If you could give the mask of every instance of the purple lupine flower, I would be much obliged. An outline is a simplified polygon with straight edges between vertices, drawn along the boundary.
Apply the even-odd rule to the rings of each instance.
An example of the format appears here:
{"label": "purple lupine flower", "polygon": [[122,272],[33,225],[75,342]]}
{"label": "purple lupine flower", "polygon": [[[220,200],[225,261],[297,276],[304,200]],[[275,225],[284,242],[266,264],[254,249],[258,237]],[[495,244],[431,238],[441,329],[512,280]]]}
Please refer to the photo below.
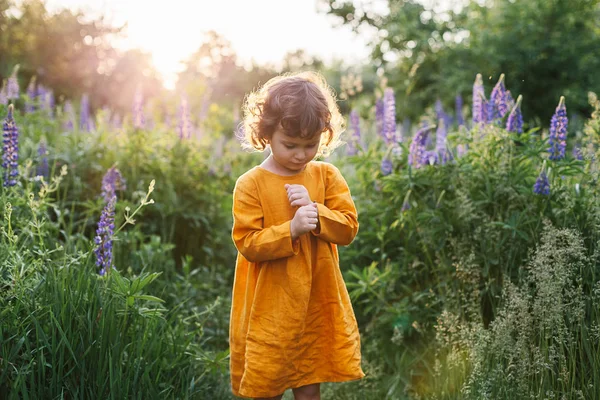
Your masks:
{"label": "purple lupine flower", "polygon": [[393,169],[393,164],[390,158],[385,156],[382,160],[380,168],[381,172],[383,176],[386,176],[392,173]]}
{"label": "purple lupine flower", "polygon": [[383,138],[383,129],[384,123],[383,125],[384,117],[384,104],[382,99],[378,98],[376,101],[375,106],[375,117],[377,133],[378,134]]}
{"label": "purple lupine flower", "polygon": [[499,79],[497,83],[494,87],[492,91],[488,105],[488,113],[487,118],[488,122],[492,122],[494,120],[499,119],[504,117],[508,110],[506,102],[506,90],[504,82],[504,74],[501,74]]}
{"label": "purple lupine flower", "polygon": [[405,212],[409,210],[411,207],[409,202],[405,199],[401,208],[401,212]]}
{"label": "purple lupine flower", "polygon": [[63,128],[70,131],[73,131],[75,123],[75,118],[76,120],[74,109],[70,100],[66,100],[64,104],[64,112],[63,110],[64,115]]}
{"label": "purple lupine flower", "polygon": [[544,170],[545,169],[542,169],[534,185],[534,186],[533,190],[535,194],[542,195],[546,195],[546,196],[550,194],[550,185],[549,180]]}
{"label": "purple lupine flower", "polygon": [[448,161],[449,155],[447,149],[447,132],[444,119],[440,119],[436,133],[436,143],[435,152],[437,156],[437,160],[439,160],[440,164],[444,165]]}
{"label": "purple lupine flower", "polygon": [[356,155],[358,151],[358,146],[360,143],[361,138],[360,125],[360,119],[359,115],[357,111],[353,109],[350,114],[349,118],[350,122],[350,128],[352,135],[349,141],[348,146],[347,155]]}
{"label": "purple lupine flower", "polygon": [[515,104],[515,101],[512,96],[510,90],[506,90],[505,96],[506,100],[506,105],[508,110],[512,110]]}
{"label": "purple lupine flower", "polygon": [[8,103],[7,91],[5,82],[0,89],[0,104],[5,105],[9,104]]}
{"label": "purple lupine flower", "polygon": [[47,154],[47,149],[46,144],[44,140],[41,140],[38,149],[38,154],[40,158],[40,161],[37,167],[36,172],[36,176],[43,176],[47,180],[49,176],[49,170]]}
{"label": "purple lupine flower", "polygon": [[17,76],[19,68],[19,67],[18,63],[14,68],[11,75],[8,80],[7,85],[7,99],[9,100],[14,99],[18,99],[20,94],[20,90],[18,81]]}
{"label": "purple lupine flower", "polygon": [[573,148],[572,153],[573,158],[577,159],[578,160],[583,160],[583,153],[580,146],[579,145],[575,145]]}
{"label": "purple lupine flower", "polygon": [[143,129],[145,126],[145,120],[143,110],[143,95],[141,85],[138,85],[134,96],[133,107],[133,125],[135,129]]}
{"label": "purple lupine flower", "polygon": [[452,121],[451,116],[444,111],[442,103],[440,99],[437,99],[437,100],[435,104],[436,117],[438,121],[441,119],[444,121],[445,125],[447,128],[451,126]]}
{"label": "purple lupine flower", "polygon": [[35,108],[36,89],[35,83],[36,79],[34,75],[31,79],[26,91],[27,96],[25,102],[25,111],[26,113],[30,113],[34,112]]}
{"label": "purple lupine flower", "polygon": [[383,129],[383,137],[386,145],[390,145],[394,142],[396,135],[396,119],[395,98],[394,93],[392,88],[386,88],[384,92]]}
{"label": "purple lupine flower", "polygon": [[549,144],[550,146],[548,150],[550,154],[549,159],[552,160],[559,160],[565,157],[567,130],[568,121],[564,96],[561,96],[559,103],[551,120],[549,139]]}
{"label": "purple lupine flower", "polygon": [[55,104],[54,95],[52,90],[45,90],[43,97],[41,101],[41,108],[48,114],[50,118],[54,118],[54,108]]}
{"label": "purple lupine flower", "polygon": [[89,132],[91,131],[92,123],[91,124],[89,105],[89,97],[87,94],[83,94],[80,103],[80,128],[82,131]]}
{"label": "purple lupine flower", "polygon": [[181,103],[179,111],[179,117],[178,130],[180,139],[187,139],[191,138],[193,128],[191,119],[190,114],[190,109],[188,101],[186,96],[181,96]]}
{"label": "purple lupine flower", "polygon": [[116,196],[116,191],[118,190],[122,191],[126,189],[126,182],[119,170],[114,166],[110,168],[105,174],[102,181],[102,196],[107,203],[113,196]]}
{"label": "purple lupine flower", "polygon": [[4,169],[4,173],[3,186],[8,187],[16,185],[18,173],[18,130],[13,115],[14,107],[11,103],[8,108],[8,113],[3,124],[3,143],[2,166]]}
{"label": "purple lupine flower", "polygon": [[111,267],[115,268],[112,263],[113,259],[112,254],[112,237],[114,233],[114,221],[116,200],[116,196],[114,196],[109,199],[102,212],[94,240],[96,247],[94,250],[96,257],[96,266],[100,268],[99,274],[104,275],[109,271]]}
{"label": "purple lupine flower", "polygon": [[467,152],[468,150],[467,145],[463,144],[458,144],[456,149],[457,157],[460,158],[464,156]]}
{"label": "purple lupine flower", "polygon": [[436,150],[426,150],[424,153],[422,163],[423,165],[430,164],[428,165],[433,165],[439,162],[440,162],[439,156]]}
{"label": "purple lupine flower", "polygon": [[416,168],[423,166],[429,160],[429,155],[426,150],[426,144],[428,133],[431,127],[425,127],[418,130],[415,134],[410,145],[408,159],[408,163]]}
{"label": "purple lupine flower", "polygon": [[482,124],[487,123],[487,104],[484,91],[483,82],[481,74],[477,74],[476,79],[473,86],[473,99],[472,97],[473,104],[472,111],[473,125]]}
{"label": "purple lupine flower", "polygon": [[462,95],[458,94],[455,99],[455,109],[457,125],[460,126],[464,126],[465,124],[463,113],[462,108],[463,110],[463,102]]}
{"label": "purple lupine flower", "polygon": [[523,119],[522,115],[521,110],[522,95],[519,95],[517,99],[516,103],[512,109],[508,117],[506,125],[506,130],[514,133],[521,134],[523,131]]}
{"label": "purple lupine flower", "polygon": [[38,83],[36,88],[35,89],[35,97],[38,108],[39,109],[43,109],[44,105],[43,102],[44,102],[47,91],[47,89],[42,84]]}

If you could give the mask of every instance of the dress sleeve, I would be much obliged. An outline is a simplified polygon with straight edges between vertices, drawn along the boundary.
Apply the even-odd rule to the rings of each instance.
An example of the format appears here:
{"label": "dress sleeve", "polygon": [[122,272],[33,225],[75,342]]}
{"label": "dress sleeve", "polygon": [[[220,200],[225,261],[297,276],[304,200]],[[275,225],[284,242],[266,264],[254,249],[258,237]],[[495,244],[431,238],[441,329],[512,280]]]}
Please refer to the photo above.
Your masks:
{"label": "dress sleeve", "polygon": [[290,229],[291,221],[265,228],[263,210],[260,202],[255,184],[247,179],[243,180],[237,180],[233,195],[233,221],[232,238],[238,251],[250,262],[262,262],[297,255],[299,251],[299,240],[292,241]]}
{"label": "dress sleeve", "polygon": [[345,180],[338,169],[334,165],[329,165],[326,181],[325,195],[324,204],[317,204],[319,219],[319,224],[316,230],[311,231],[312,234],[326,241],[339,245],[348,245],[352,242],[358,231],[359,226],[357,216],[357,211],[351,196],[349,188]]}

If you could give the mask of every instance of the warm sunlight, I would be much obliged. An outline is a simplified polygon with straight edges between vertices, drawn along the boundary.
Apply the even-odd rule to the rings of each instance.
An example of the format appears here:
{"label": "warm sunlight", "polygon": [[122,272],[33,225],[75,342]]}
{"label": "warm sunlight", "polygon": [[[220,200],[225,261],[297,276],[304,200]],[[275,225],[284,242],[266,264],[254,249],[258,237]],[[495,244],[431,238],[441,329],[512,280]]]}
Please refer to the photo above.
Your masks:
{"label": "warm sunlight", "polygon": [[172,0],[166,3],[137,0],[120,1],[116,0],[105,0],[101,3],[90,0],[48,0],[48,7],[53,10],[64,7],[83,10],[88,14],[102,14],[115,24],[127,24],[124,47],[139,47],[151,53],[156,67],[163,75],[166,87],[173,87],[180,62],[201,45],[205,31],[214,30],[230,41],[241,62],[273,63],[277,64],[287,52],[305,48],[308,54],[319,56],[324,59],[343,58],[346,62],[359,61],[367,56],[366,37],[356,37],[347,26],[334,29],[332,19],[317,11],[317,2],[309,0],[258,0],[254,1],[232,0],[212,2],[192,2],[181,0]]}

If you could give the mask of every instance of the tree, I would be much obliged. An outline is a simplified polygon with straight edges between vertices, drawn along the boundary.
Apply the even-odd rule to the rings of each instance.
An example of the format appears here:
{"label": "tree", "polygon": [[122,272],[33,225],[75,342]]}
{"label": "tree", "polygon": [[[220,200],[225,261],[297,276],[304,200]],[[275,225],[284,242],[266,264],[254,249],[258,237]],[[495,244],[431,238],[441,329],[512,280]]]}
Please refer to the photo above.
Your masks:
{"label": "tree", "polygon": [[92,107],[108,106],[122,113],[131,111],[134,89],[140,82],[148,94],[155,94],[162,90],[158,75],[151,62],[149,55],[133,50],[122,52],[115,49],[112,41],[121,34],[122,28],[111,26],[105,23],[103,18],[91,19],[81,13],[65,9],[51,15],[46,9],[42,0],[27,0],[17,5],[9,0],[0,0],[0,26],[2,30],[0,37],[0,78],[7,78],[15,64],[20,64],[19,75],[21,89],[27,85],[31,77],[35,76],[37,82],[53,89],[58,100],[62,97],[77,99],[84,93],[89,94]]}
{"label": "tree", "polygon": [[514,0],[454,1],[454,9],[446,10],[429,7],[416,0],[385,0],[379,3],[387,5],[388,12],[378,13],[349,1],[322,0],[328,7],[328,13],[336,16],[359,33],[364,27],[375,28],[377,32],[372,43],[372,56],[375,67],[384,67],[390,85],[396,89],[398,107],[402,115],[416,118],[439,97],[450,108],[457,93],[470,97],[472,83],[477,72],[492,79],[487,85],[489,92],[501,73],[505,73],[508,87],[513,95],[523,94],[523,109],[526,117],[539,119],[546,126],[560,96],[566,95],[570,111],[587,112],[586,91],[600,84],[600,77],[594,73],[600,66],[600,58],[594,55],[594,49],[600,47],[599,13],[598,0]]}

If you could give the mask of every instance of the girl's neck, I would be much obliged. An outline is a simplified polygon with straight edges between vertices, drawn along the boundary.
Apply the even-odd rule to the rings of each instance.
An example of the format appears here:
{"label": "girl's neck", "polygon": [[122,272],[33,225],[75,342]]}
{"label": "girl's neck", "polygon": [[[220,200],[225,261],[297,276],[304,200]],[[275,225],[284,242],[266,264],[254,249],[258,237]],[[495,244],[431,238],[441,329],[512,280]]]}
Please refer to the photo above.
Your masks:
{"label": "girl's neck", "polygon": [[297,175],[301,173],[307,168],[306,164],[303,169],[299,171],[292,171],[282,166],[273,159],[272,155],[269,155],[260,165],[260,167],[272,173],[283,176],[292,176]]}

